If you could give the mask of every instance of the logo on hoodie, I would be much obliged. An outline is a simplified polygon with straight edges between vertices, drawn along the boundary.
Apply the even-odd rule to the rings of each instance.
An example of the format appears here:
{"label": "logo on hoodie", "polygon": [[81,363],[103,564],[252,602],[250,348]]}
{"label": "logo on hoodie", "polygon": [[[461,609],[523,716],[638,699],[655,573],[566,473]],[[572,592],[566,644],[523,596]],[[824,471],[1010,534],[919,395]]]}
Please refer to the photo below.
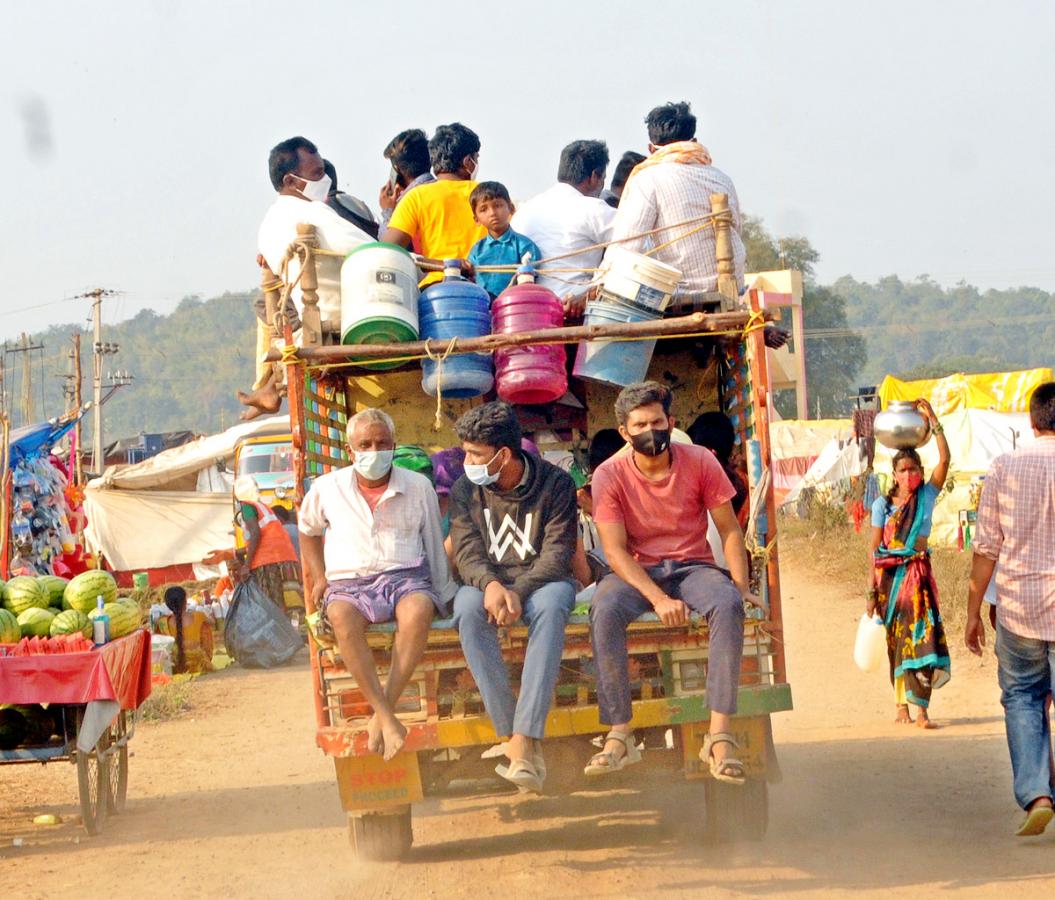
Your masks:
{"label": "logo on hoodie", "polygon": [[526,513],[525,518],[525,524],[524,529],[519,529],[515,521],[508,513],[504,516],[497,531],[493,528],[491,510],[484,508],[484,516],[488,534],[489,546],[489,553],[496,562],[503,562],[507,550],[511,548],[519,557],[522,562],[529,555],[538,555],[530,541],[530,536],[534,513]]}

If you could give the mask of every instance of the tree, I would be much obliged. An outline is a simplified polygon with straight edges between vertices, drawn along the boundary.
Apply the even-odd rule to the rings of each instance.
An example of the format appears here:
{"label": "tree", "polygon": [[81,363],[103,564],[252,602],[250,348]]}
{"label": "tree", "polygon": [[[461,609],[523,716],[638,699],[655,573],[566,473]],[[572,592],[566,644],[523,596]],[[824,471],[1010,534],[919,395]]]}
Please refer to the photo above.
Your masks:
{"label": "tree", "polygon": [[[867,349],[862,337],[848,328],[846,302],[843,297],[815,283],[814,266],[821,256],[805,237],[795,236],[776,240],[765,228],[761,219],[746,216],[741,231],[747,255],[746,269],[754,272],[788,268],[800,270],[804,281],[804,326],[807,333],[805,350],[807,386],[811,410],[818,410],[821,416],[845,415],[851,407],[850,395],[857,383],[856,378],[867,360]],[[780,415],[795,416],[790,397],[778,396],[776,400]],[[809,332],[819,330],[837,333],[811,336]]]}

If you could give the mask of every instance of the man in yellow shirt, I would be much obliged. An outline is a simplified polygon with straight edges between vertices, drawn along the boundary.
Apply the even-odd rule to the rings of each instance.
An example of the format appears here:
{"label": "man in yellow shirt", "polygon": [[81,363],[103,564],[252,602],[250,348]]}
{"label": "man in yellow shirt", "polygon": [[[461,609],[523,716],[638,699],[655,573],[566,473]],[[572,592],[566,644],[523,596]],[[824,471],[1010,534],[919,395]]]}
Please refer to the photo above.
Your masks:
{"label": "man in yellow shirt", "polygon": [[[436,181],[418,187],[401,198],[382,237],[384,241],[405,247],[425,257],[438,260],[466,258],[473,244],[487,233],[475,220],[469,198],[477,183],[475,179],[479,164],[480,140],[473,131],[460,123],[438,126],[429,143],[429,152]],[[442,279],[442,272],[428,273],[421,283],[422,288]]]}

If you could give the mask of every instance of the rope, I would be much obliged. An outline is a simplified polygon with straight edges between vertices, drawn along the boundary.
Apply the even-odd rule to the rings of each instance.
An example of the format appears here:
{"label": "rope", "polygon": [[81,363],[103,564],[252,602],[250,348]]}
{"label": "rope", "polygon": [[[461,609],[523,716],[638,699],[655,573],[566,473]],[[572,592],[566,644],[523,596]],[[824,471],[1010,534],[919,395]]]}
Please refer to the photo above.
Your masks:
{"label": "rope", "polygon": [[283,366],[297,363],[301,361],[297,352],[299,348],[293,344],[287,344],[281,347],[281,358],[280,362]]}
{"label": "rope", "polygon": [[444,361],[449,357],[454,350],[458,337],[452,337],[446,349],[441,355],[435,354],[431,351],[430,344],[431,339],[426,339],[425,344],[426,357],[437,364],[436,373],[436,408],[434,424],[434,430],[438,432],[442,429],[443,424],[442,415],[442,386]]}

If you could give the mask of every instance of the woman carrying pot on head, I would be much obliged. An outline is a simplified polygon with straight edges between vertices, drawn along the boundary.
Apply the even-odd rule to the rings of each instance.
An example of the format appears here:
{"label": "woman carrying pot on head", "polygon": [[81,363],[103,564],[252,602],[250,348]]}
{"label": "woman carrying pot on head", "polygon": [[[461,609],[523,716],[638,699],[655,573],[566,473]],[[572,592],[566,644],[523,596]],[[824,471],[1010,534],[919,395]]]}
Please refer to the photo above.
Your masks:
{"label": "woman carrying pot on head", "polygon": [[893,460],[894,485],[886,495],[878,497],[872,508],[872,568],[867,605],[869,615],[878,614],[885,622],[890,673],[894,689],[898,724],[911,724],[910,703],[918,708],[916,723],[921,728],[934,728],[927,711],[932,691],[949,681],[950,660],[928,548],[934,505],[946,479],[951,455],[941,426],[929,402],[920,399],[916,409],[928,420],[939,451],[939,462],[926,483],[919,453],[914,449],[899,449]]}

